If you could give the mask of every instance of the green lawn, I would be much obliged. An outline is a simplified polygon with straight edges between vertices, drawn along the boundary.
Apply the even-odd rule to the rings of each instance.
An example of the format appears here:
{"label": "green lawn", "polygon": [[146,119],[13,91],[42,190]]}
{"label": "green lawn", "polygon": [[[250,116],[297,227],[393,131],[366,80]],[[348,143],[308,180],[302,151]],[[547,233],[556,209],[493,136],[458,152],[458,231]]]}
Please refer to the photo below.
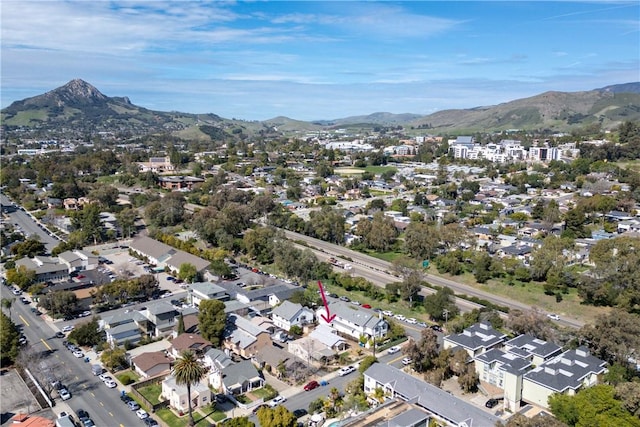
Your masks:
{"label": "green lawn", "polygon": [[118,380],[123,384],[125,385],[133,383],[138,381],[140,377],[139,376],[139,375],[132,371],[129,370],[115,375]]}
{"label": "green lawn", "polygon": [[[188,416],[186,413],[183,417],[179,417],[175,414],[168,408],[163,408],[156,411],[155,415],[161,419],[170,427],[184,427],[188,425]],[[197,411],[194,411],[193,414],[196,425],[209,426],[209,423],[204,416]]]}
{"label": "green lawn", "polygon": [[157,384],[152,384],[141,388],[137,390],[140,394],[146,398],[150,403],[154,405],[160,402],[159,398],[162,391],[161,383],[155,383]]}
{"label": "green lawn", "polygon": [[226,413],[219,410],[214,407],[216,406],[208,405],[199,409],[199,412],[205,416],[206,416],[212,419],[217,422],[218,422],[228,417],[227,416]]}
{"label": "green lawn", "polygon": [[272,394],[262,388],[259,389],[253,390],[252,389],[252,394],[253,394],[260,398],[266,398]]}

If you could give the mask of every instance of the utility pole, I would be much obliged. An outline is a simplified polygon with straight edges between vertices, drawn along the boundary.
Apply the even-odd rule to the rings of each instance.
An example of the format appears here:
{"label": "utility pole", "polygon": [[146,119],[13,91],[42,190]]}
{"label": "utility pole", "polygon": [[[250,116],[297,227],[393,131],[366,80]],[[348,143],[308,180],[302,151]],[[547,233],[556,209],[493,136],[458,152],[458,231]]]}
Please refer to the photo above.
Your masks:
{"label": "utility pole", "polygon": [[445,308],[443,311],[443,314],[445,318],[445,328],[449,329],[447,327],[448,320],[449,310]]}

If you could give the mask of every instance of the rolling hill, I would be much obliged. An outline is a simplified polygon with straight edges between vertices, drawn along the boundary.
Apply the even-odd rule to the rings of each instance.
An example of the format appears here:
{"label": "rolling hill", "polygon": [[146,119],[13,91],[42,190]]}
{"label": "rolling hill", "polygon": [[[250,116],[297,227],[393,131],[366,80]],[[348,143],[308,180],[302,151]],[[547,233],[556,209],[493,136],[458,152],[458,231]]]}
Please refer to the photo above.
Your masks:
{"label": "rolling hill", "polygon": [[41,95],[14,102],[1,111],[2,127],[5,132],[24,129],[82,135],[108,132],[126,136],[138,136],[153,133],[168,133],[188,139],[237,139],[244,135],[275,135],[283,133],[314,131],[335,127],[356,126],[396,126],[433,133],[446,133],[506,130],[510,129],[568,131],[573,128],[598,123],[605,129],[611,129],[628,120],[640,121],[640,83],[626,83],[583,92],[550,92],[493,106],[440,111],[426,116],[411,114],[376,113],[339,119],[308,122],[282,117],[261,121],[228,120],[215,114],[196,114],[154,111],[134,105],[125,97],[108,97],[90,84],[76,78],[65,85]]}

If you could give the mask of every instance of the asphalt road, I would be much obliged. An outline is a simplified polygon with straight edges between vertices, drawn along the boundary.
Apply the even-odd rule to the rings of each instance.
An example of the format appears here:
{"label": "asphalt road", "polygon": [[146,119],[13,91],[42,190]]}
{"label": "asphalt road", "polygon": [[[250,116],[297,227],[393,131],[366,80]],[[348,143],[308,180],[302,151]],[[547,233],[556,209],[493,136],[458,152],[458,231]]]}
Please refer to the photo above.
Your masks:
{"label": "asphalt road", "polygon": [[[59,245],[60,240],[53,236],[46,230],[27,212],[18,206],[16,210],[6,213],[9,217],[9,221],[15,225],[19,226],[27,238],[35,235],[39,236],[39,240],[45,245],[46,250],[50,253],[52,249]],[[0,199],[3,205],[10,205],[14,203],[5,195],[0,193]]]}
{"label": "asphalt road", "polygon": [[[307,236],[282,229],[286,237],[293,241],[302,241],[312,249],[316,249],[321,252],[320,256],[329,257],[339,257],[345,259],[353,266],[353,274],[364,278],[379,286],[383,286],[387,283],[400,280],[390,273],[392,268],[390,263],[347,248]],[[505,306],[512,309],[527,310],[533,308],[526,304],[504,297],[479,290],[470,286],[427,273],[424,280],[436,286],[446,286],[452,289],[455,293],[478,297],[498,305]],[[582,327],[584,322],[574,319],[561,318],[557,323],[576,328]],[[471,307],[475,308],[479,305],[458,298],[457,302],[463,310]],[[422,292],[433,292],[425,287]]]}
{"label": "asphalt road", "polygon": [[[70,351],[63,347],[62,343],[63,339],[55,338],[55,331],[42,317],[33,315],[30,310],[33,303],[29,305],[22,304],[18,296],[11,307],[11,317],[15,323],[22,326],[22,331],[28,340],[28,345],[36,354],[48,351],[53,351],[36,362],[32,369],[38,377],[38,370],[47,369],[54,373],[55,377],[68,387],[72,397],[64,403],[77,413],[80,408],[87,411],[97,426],[118,426],[122,427],[139,426],[144,426],[142,421],[119,400],[119,388],[111,389],[107,388],[100,379],[91,373],[91,364],[84,362],[84,359],[74,357]],[[14,297],[7,286],[2,286],[0,292],[3,297]],[[60,398],[54,393],[56,403],[61,403]],[[60,408],[56,407],[56,412],[60,412]]]}

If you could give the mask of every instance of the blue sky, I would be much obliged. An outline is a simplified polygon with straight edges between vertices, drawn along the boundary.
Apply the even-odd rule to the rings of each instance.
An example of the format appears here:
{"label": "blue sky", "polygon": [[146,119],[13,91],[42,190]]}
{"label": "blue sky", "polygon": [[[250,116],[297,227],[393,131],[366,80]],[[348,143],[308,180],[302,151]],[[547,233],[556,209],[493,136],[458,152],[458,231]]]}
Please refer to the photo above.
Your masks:
{"label": "blue sky", "polygon": [[77,77],[87,81],[109,96],[128,96],[134,104],[157,110],[217,114],[226,118],[261,120],[282,116],[300,120],[333,119],[380,112],[428,114],[445,109],[493,105],[550,91],[580,91],[640,80],[640,2],[619,1],[586,2],[570,1],[435,2],[275,1],[239,2],[153,1],[59,1],[1,1],[1,105],[49,91]]}

